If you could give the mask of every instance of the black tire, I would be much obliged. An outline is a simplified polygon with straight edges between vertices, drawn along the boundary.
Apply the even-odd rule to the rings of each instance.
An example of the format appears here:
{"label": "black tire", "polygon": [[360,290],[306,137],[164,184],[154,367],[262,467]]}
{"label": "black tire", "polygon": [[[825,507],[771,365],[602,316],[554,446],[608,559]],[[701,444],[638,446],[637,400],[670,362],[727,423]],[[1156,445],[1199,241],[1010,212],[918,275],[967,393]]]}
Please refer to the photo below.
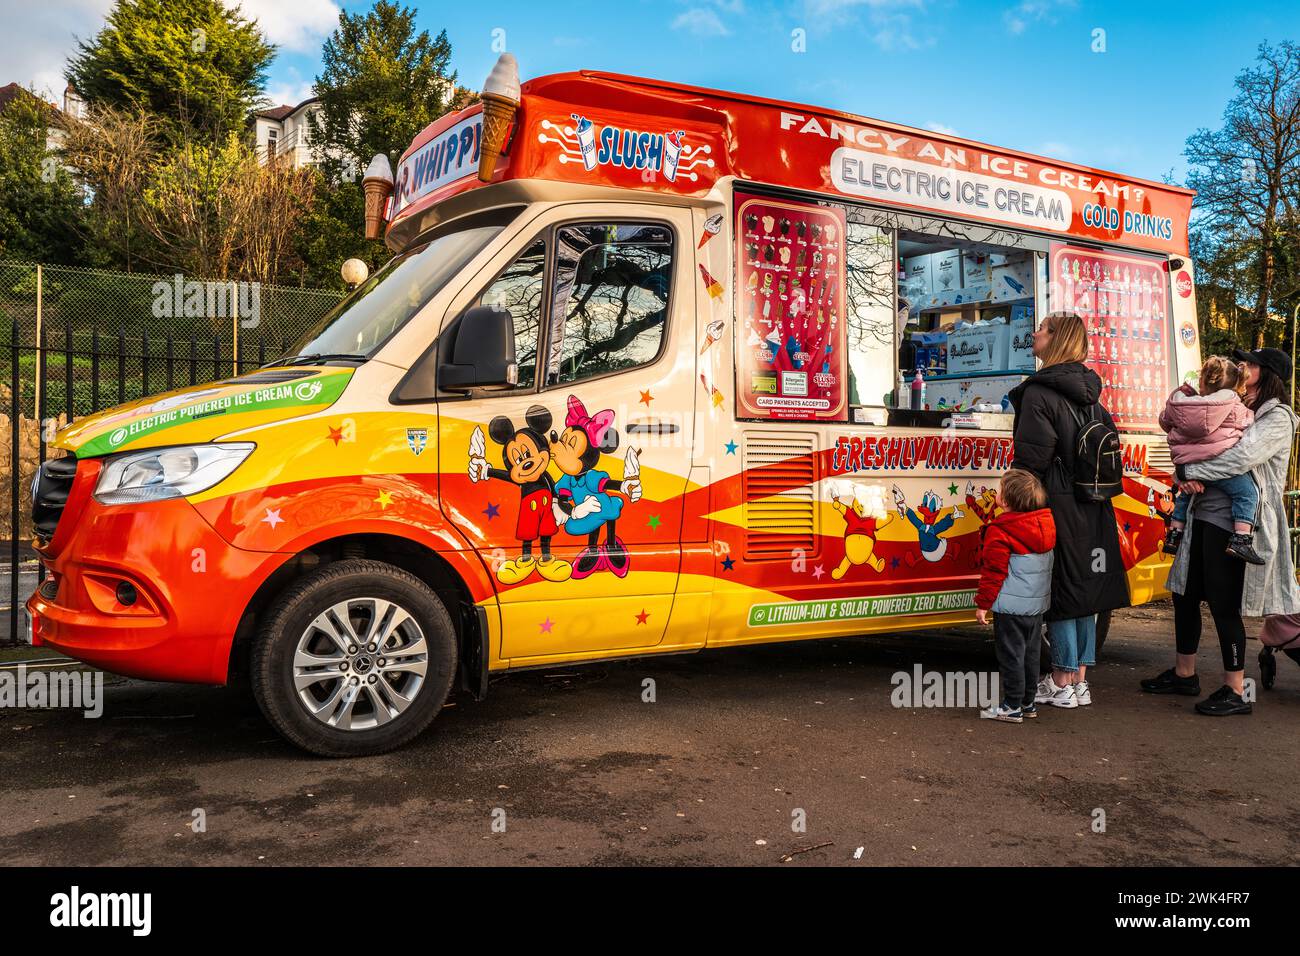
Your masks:
{"label": "black tire", "polygon": [[[321,568],[291,585],[274,601],[253,642],[250,672],[253,693],[263,714],[279,733],[296,746],[319,756],[337,757],[375,755],[400,747],[428,728],[446,701],[457,668],[457,644],[453,622],[439,598],[416,576],[380,561],[350,558]],[[328,642],[328,635],[312,626],[317,617],[344,601],[355,602],[366,628],[376,623],[363,617],[366,600],[387,600],[406,612],[422,634],[427,650],[424,678],[406,709],[373,726],[342,730],[313,715],[295,687],[294,662],[300,640]],[[355,663],[347,680],[356,683],[364,672],[381,681],[390,680],[374,669],[383,653],[381,647],[363,673],[360,658],[348,658]],[[363,687],[352,692],[357,703],[370,709],[375,720],[380,716],[375,698],[382,695]],[[314,685],[304,693],[328,695],[329,686],[339,687],[339,679]],[[412,675],[396,674],[393,681],[413,681]]]}
{"label": "black tire", "polygon": [[1112,619],[1112,611],[1105,611],[1098,613],[1096,623],[1095,653],[1098,664],[1100,663],[1102,651],[1108,635]]}

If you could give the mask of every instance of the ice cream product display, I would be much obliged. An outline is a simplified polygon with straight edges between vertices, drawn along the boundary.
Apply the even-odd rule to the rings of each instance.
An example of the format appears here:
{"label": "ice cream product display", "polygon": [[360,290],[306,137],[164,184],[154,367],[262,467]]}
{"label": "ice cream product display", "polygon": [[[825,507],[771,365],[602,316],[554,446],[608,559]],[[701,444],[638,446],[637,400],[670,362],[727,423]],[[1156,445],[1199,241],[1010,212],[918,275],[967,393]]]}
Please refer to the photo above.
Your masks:
{"label": "ice cream product display", "polygon": [[385,217],[385,206],[393,191],[394,179],[391,166],[387,156],[381,153],[372,158],[364,174],[362,183],[365,200],[365,238],[370,239],[377,239],[382,236]]}
{"label": "ice cream product display", "polygon": [[1169,344],[1164,333],[1168,311],[1167,279],[1160,260],[1144,256],[1106,252],[1061,244],[1053,247],[1051,258],[1051,280],[1052,308],[1080,314],[1088,330],[1089,366],[1098,373],[1104,386],[1100,402],[1111,411],[1119,427],[1157,430],[1157,418],[1171,387],[1169,376]]}
{"label": "ice cream product display", "polygon": [[[737,354],[738,396],[743,418],[834,419],[842,415],[847,401],[845,323],[841,321],[845,291],[841,263],[843,259],[844,214],[841,208],[747,196],[737,193],[736,243],[739,263],[738,278],[743,294],[737,311],[746,325],[745,336],[750,345]],[[756,338],[762,342],[761,348],[751,345]]]}
{"label": "ice cream product display", "polygon": [[490,181],[497,160],[503,148],[520,102],[520,90],[517,62],[511,53],[502,53],[485,82],[481,95],[483,106],[483,132],[479,158],[479,179],[485,182]]}

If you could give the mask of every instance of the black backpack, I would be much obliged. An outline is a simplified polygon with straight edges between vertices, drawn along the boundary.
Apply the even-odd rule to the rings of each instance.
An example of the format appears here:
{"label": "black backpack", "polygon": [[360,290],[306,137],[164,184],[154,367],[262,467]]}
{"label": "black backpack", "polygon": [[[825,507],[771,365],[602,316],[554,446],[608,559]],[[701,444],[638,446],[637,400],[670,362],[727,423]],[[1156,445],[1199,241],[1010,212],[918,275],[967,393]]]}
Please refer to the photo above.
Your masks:
{"label": "black backpack", "polygon": [[1077,499],[1084,502],[1098,503],[1108,501],[1123,492],[1122,448],[1117,430],[1101,414],[1101,406],[1095,402],[1085,410],[1071,403],[1071,408],[1078,426],[1076,437],[1073,487]]}

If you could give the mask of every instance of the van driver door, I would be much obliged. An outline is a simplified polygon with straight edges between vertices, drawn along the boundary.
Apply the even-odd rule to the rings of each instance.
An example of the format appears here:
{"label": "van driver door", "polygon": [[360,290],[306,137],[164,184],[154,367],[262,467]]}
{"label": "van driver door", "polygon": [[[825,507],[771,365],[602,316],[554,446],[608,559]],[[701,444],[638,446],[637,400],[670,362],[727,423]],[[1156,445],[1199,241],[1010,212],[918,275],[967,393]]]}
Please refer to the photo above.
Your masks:
{"label": "van driver door", "polygon": [[505,307],[513,317],[519,372],[517,387],[439,403],[442,508],[491,567],[502,611],[501,658],[528,665],[656,646],[663,640],[679,576],[683,494],[689,469],[697,393],[692,221],[688,209],[625,203],[579,203],[553,207],[531,221],[492,264],[492,277],[469,285],[446,316],[447,323],[476,305]]}

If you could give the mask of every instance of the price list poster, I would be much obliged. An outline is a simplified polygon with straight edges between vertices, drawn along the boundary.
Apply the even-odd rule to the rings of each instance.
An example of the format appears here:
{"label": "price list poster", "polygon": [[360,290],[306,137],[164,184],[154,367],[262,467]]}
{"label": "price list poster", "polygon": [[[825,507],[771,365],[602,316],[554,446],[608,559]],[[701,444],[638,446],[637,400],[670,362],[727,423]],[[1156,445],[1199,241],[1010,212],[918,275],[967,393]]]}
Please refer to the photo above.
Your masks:
{"label": "price list poster", "polygon": [[1167,278],[1162,260],[1058,244],[1052,249],[1051,266],[1052,293],[1061,295],[1061,309],[1079,314],[1088,329],[1089,365],[1102,378],[1103,390],[1100,400],[1120,427],[1159,430],[1158,417],[1170,390],[1167,321],[1169,307]]}
{"label": "price list poster", "polygon": [[843,420],[847,401],[844,308],[845,295],[844,258],[845,218],[840,208],[737,194],[738,285],[737,390],[742,418]]}

